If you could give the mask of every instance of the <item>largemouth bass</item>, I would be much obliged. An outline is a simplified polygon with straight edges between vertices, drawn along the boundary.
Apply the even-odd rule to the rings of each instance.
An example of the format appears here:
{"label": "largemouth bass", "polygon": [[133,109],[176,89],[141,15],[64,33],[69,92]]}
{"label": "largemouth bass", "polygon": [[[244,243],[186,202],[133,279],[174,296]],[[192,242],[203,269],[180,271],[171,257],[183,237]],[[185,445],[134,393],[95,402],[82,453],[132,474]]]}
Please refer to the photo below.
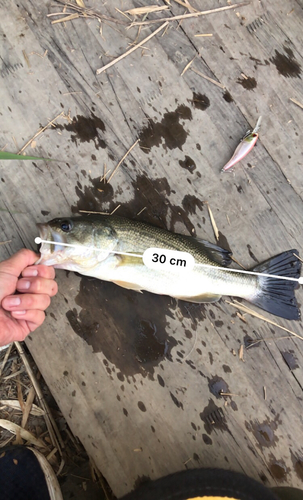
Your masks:
{"label": "largemouth bass", "polygon": [[[275,315],[289,319],[300,319],[300,313],[294,294],[297,282],[264,276],[248,275],[221,269],[231,264],[231,253],[210,242],[171,232],[140,222],[126,219],[121,216],[87,216],[71,218],[55,219],[45,224],[37,224],[41,239],[54,243],[42,243],[40,250],[41,256],[37,263],[78,272],[84,275],[112,282],[129,289],[171,296],[183,300],[198,303],[218,301],[223,295],[240,297]],[[194,268],[178,272],[172,269],[155,270],[145,265],[142,258],[143,252],[152,247],[167,250],[175,250],[188,253],[193,256],[195,263]],[[252,271],[299,279],[302,262],[295,256],[299,253],[295,250],[288,250],[255,267]],[[60,243],[71,245],[64,248]],[[207,263],[208,267],[196,265]]]}

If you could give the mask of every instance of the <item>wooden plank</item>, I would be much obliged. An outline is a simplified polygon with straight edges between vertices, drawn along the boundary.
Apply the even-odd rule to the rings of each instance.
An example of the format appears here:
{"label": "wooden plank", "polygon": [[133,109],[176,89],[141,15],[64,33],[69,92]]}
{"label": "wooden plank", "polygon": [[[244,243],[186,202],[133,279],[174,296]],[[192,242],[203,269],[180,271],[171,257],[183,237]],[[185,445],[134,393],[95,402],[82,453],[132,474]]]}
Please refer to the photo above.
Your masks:
{"label": "wooden plank", "polygon": [[[33,223],[83,210],[112,210],[121,203],[117,213],[215,241],[205,201],[209,202],[223,241],[232,247],[235,257],[248,267],[290,247],[302,248],[302,195],[300,131],[303,111],[288,101],[292,95],[303,103],[300,75],[285,76],[270,59],[290,47],[298,66],[302,66],[300,47],[302,28],[298,2],[267,2],[266,13],[256,0],[237,13],[233,11],[171,25],[165,34],[151,40],[146,49],[138,50],[98,77],[95,70],[123,52],[136,37],[137,31],[103,25],[101,36],[97,21],[83,19],[51,26],[48,3],[23,0],[17,4],[1,0],[6,7],[0,20],[0,33],[7,35],[0,49],[3,62],[0,84],[1,100],[4,104],[1,142],[11,152],[22,147],[39,128],[63,111],[56,128],[47,129],[28,151],[43,156],[53,155],[59,162],[1,162],[0,171],[1,240],[12,239],[10,246],[0,246],[1,259],[23,246],[32,247],[37,232]],[[155,478],[185,468],[215,466],[244,472],[268,485],[285,484],[301,487],[303,451],[300,444],[302,419],[302,343],[297,338],[278,339],[286,334],[256,318],[239,316],[224,300],[203,307],[145,293],[141,295],[109,284],[58,271],[59,294],[53,299],[45,324],[26,342],[74,434],[78,436],[118,497],[134,488],[143,477]],[[232,175],[219,172],[248,128],[253,127],[260,113],[264,118],[258,145]],[[105,169],[113,169],[137,138],[142,139],[127,157],[108,186],[99,182]],[[230,94],[190,70],[181,77],[182,69],[196,55],[192,67],[223,84]],[[244,362],[239,357],[239,349],[247,337],[262,339],[258,346],[244,351]],[[278,323],[302,335],[302,324],[277,319]],[[107,15],[116,16],[117,1],[102,7]],[[196,38],[195,33],[213,33],[213,38]],[[255,87],[248,90],[243,73],[249,80]],[[151,32],[152,27],[139,34],[141,39]],[[176,5],[172,12],[180,14],[184,10]],[[21,52],[28,54],[29,68]],[[220,389],[233,396],[220,396]],[[302,303],[302,290],[297,291],[298,298]],[[134,4],[125,2],[125,10]]]}

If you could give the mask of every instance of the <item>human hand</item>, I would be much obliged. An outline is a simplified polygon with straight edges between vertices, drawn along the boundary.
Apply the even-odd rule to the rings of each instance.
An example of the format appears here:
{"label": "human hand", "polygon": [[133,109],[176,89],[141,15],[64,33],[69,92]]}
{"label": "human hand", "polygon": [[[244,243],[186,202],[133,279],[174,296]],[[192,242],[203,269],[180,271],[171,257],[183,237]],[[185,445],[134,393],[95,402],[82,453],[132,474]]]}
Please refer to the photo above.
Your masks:
{"label": "human hand", "polygon": [[37,260],[37,255],[32,251],[24,248],[7,260],[0,262],[0,345],[5,345],[15,341],[23,341],[27,335],[43,323],[45,316],[44,310],[50,305],[50,298],[56,294],[58,289],[57,284],[54,280],[55,276],[55,268],[42,265],[33,265]]}

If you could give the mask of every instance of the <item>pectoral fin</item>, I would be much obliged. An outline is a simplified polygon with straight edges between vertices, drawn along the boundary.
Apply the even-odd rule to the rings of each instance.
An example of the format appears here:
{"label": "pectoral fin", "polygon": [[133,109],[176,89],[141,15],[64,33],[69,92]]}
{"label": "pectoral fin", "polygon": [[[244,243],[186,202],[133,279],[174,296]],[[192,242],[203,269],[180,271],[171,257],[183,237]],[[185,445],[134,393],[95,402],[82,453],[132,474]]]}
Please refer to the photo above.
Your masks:
{"label": "pectoral fin", "polygon": [[123,288],[133,290],[142,293],[142,291],[139,284],[123,281],[113,281],[114,283]]}
{"label": "pectoral fin", "polygon": [[209,294],[205,293],[197,296],[189,297],[180,297],[182,296],[176,297],[177,299],[195,303],[200,303],[215,302],[221,299],[221,295]]}

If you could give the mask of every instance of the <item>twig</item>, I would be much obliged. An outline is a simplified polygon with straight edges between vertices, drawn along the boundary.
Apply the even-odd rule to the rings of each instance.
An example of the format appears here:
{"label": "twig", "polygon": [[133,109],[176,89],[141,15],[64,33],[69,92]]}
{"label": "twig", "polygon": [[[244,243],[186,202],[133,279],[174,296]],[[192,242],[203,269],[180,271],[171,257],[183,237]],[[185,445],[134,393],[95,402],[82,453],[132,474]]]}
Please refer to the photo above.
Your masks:
{"label": "twig", "polygon": [[149,6],[139,7],[128,10],[125,11],[126,14],[129,14],[134,16],[138,15],[148,14],[154,12],[156,12],[169,9],[169,6],[160,6],[152,5],[154,6]]}
{"label": "twig", "polygon": [[193,59],[185,66],[180,76],[183,76],[185,73],[190,67],[193,62],[197,56],[196,54]]}
{"label": "twig", "polygon": [[121,207],[121,204],[118,204],[120,205],[116,205],[118,206],[114,208],[116,209],[112,209],[114,210],[109,214],[112,215]]}
{"label": "twig", "polygon": [[169,24],[166,22],[163,24],[157,29],[147,37],[139,43],[130,49],[120,56],[101,68],[99,68],[96,72],[97,76],[103,72],[133,52],[138,48],[148,41],[163,29]]}
{"label": "twig", "polygon": [[249,4],[250,2],[248,1],[246,2],[242,2],[240,3],[214,9],[203,11],[181,15],[170,17],[161,18],[147,21],[137,22],[133,22],[131,26],[131,27],[136,26],[142,25],[153,24],[166,21],[166,22],[170,22],[172,21],[197,17],[223,11],[241,7]]}
{"label": "twig", "polygon": [[214,217],[211,209],[208,202],[205,202],[207,205],[208,210],[211,222],[215,236],[215,237],[218,242],[219,238],[219,233]]}
{"label": "twig", "polygon": [[5,240],[7,241],[0,242],[0,245],[11,243],[12,240]]}
{"label": "twig", "polygon": [[226,299],[226,303],[234,307],[239,309],[244,312],[263,320],[270,324],[279,328],[302,340],[303,340],[303,337],[292,331],[268,319],[264,316],[259,313],[258,313],[244,305],[243,305],[236,301],[235,302],[231,302],[227,300]]}
{"label": "twig", "polygon": [[199,12],[188,3],[190,2],[184,2],[181,0],[173,0],[177,3],[182,6],[186,8],[191,12]]}
{"label": "twig", "polygon": [[199,71],[193,68],[190,68],[191,70],[203,78],[209,81],[222,89],[225,89],[225,87],[224,85],[209,77],[205,75]]}
{"label": "twig", "polygon": [[123,21],[102,14],[97,11],[94,10],[89,8],[84,8],[70,2],[66,2],[62,0],[55,0],[59,3],[76,11],[81,13],[84,17],[94,17],[101,20],[101,21],[105,20],[108,21],[125,26],[127,23]]}
{"label": "twig", "polygon": [[14,344],[10,344],[6,352],[3,360],[2,365],[0,368],[0,377],[4,369],[11,352],[13,345]]}
{"label": "twig", "polygon": [[35,139],[42,133],[50,126],[60,117],[64,115],[64,113],[63,111],[59,114],[53,119],[45,126],[38,131],[20,150],[17,154],[21,154],[32,142]]}
{"label": "twig", "polygon": [[140,210],[136,215],[137,216],[141,215],[142,213],[147,207],[146,206]]}
{"label": "twig", "polygon": [[96,211],[80,210],[79,209],[79,213],[93,214],[102,215],[111,215],[110,213],[106,212]]}
{"label": "twig", "polygon": [[290,98],[290,100],[298,106],[302,108],[303,110],[303,104],[300,103],[300,102],[293,98]]}
{"label": "twig", "polygon": [[193,36],[197,37],[211,37],[214,35],[212,34],[197,34]]}
{"label": "twig", "polygon": [[57,448],[62,458],[63,453],[62,450],[64,448],[64,444],[59,431],[56,423],[43,396],[43,394],[37,379],[30,365],[26,355],[20,343],[15,340],[14,344],[18,352],[27,371],[29,377],[34,388],[36,392],[37,397],[45,413],[44,417],[53,446]]}
{"label": "twig", "polygon": [[139,138],[129,149],[122,158],[114,169],[111,175],[110,176],[107,180],[108,184],[112,178],[115,174],[120,165],[122,164],[125,159],[132,150],[137,144],[139,142]]}

